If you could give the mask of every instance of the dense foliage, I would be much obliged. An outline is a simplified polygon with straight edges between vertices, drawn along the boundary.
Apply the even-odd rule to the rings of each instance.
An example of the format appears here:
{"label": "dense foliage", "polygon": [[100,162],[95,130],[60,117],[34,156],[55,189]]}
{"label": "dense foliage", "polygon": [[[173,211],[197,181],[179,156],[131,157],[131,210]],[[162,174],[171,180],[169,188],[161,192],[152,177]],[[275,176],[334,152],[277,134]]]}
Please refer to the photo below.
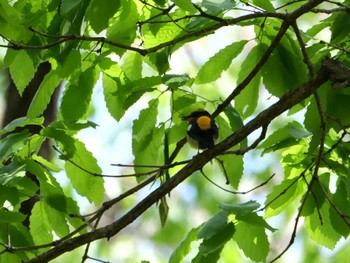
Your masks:
{"label": "dense foliage", "polygon": [[[275,261],[293,246],[297,235],[333,250],[340,240],[345,243],[350,231],[350,165],[349,160],[350,88],[350,1],[331,1],[205,0],[194,3],[189,0],[119,0],[48,0],[44,1],[26,0],[12,1],[0,0],[0,32],[3,70],[7,68],[19,94],[23,94],[42,63],[49,63],[50,69],[39,84],[25,116],[12,121],[1,130],[0,153],[0,262],[43,262],[62,257],[67,252],[86,246],[79,256],[83,261],[95,255],[88,248],[98,240],[113,238],[117,241],[121,230],[132,228],[134,220],[147,217],[146,213],[157,205],[161,223],[157,231],[166,233],[148,240],[170,245],[169,236],[181,234],[177,247],[172,250],[169,262],[215,262],[221,257],[224,262],[236,262],[248,259],[254,261]],[[91,119],[95,86],[102,86],[106,108],[117,126],[128,111],[139,111],[130,131],[133,162],[119,166],[128,167],[123,174],[105,175],[93,153],[88,150],[94,139],[85,142],[78,137],[80,131],[98,127]],[[186,125],[180,118],[199,108],[204,108],[212,113],[220,127],[220,140],[216,147],[190,156],[185,145]],[[201,218],[201,225],[174,221],[168,214],[176,205],[186,210],[186,205],[172,203],[173,192],[190,179],[197,192],[194,202],[212,216],[208,220]],[[210,45],[211,58],[197,61],[199,68],[188,72],[175,70],[174,59],[180,60],[190,46],[195,47],[200,44]],[[282,166],[265,167],[248,185],[252,190],[240,191],[247,162],[253,166],[268,156]],[[63,84],[63,91],[58,106],[57,120],[48,123],[43,114],[55,92]],[[120,195],[110,199],[106,198],[104,182],[108,179],[129,181]],[[318,260],[319,254],[308,241],[304,241],[301,259]],[[39,153],[46,140],[51,142],[60,160],[52,160]],[[78,194],[96,207],[91,215],[83,215],[78,204]],[[100,219],[116,207],[121,207],[122,214],[107,222]],[[35,197],[31,211],[27,214],[20,209],[24,201]],[[346,252],[340,248],[332,255],[339,262],[345,262]],[[214,188],[216,192],[227,191],[225,198],[209,190],[207,179],[220,186]],[[56,178],[63,172],[72,187],[64,187]],[[130,198],[150,186],[153,190],[141,199]],[[231,28],[232,35],[220,40],[220,30]],[[188,208],[184,213],[189,221],[194,208]],[[246,194],[258,191],[259,201]],[[148,103],[142,109],[135,107],[140,101]],[[224,190],[221,185],[226,179],[228,184]],[[228,45],[221,47],[222,41],[228,41]],[[30,223],[23,224],[27,216]],[[235,30],[246,33],[234,34]]]}

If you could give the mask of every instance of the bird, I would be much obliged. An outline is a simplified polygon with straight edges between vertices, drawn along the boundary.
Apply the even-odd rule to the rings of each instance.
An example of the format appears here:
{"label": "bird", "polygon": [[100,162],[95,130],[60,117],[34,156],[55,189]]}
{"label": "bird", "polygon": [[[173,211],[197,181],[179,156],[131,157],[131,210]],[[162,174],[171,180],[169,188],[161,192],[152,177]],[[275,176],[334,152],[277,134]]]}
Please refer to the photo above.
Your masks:
{"label": "bird", "polygon": [[219,136],[218,131],[218,126],[212,117],[206,110],[201,109],[193,112],[189,115],[182,118],[182,120],[188,121],[189,125],[187,131],[187,141],[193,148],[202,149],[210,149],[214,147],[215,143]]}

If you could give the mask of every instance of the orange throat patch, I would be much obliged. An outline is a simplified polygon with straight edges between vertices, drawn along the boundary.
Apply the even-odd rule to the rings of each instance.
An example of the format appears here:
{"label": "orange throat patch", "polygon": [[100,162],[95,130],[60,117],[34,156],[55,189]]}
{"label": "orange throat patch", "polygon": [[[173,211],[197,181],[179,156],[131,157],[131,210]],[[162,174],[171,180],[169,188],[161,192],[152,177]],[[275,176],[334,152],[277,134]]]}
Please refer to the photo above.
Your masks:
{"label": "orange throat patch", "polygon": [[206,131],[204,130],[209,130],[211,127],[211,118],[207,116],[202,116],[198,118],[197,121],[198,126],[200,129]]}

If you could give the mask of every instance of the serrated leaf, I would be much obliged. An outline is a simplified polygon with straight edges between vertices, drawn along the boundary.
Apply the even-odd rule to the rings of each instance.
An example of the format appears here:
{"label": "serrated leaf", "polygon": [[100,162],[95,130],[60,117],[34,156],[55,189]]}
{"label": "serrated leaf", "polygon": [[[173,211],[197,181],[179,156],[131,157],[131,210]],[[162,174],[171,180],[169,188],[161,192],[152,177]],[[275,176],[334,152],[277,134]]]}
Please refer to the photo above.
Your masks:
{"label": "serrated leaf", "polygon": [[220,253],[224,246],[232,237],[235,232],[235,225],[232,223],[226,223],[226,224],[223,228],[210,238],[206,239],[203,240],[199,247],[199,253],[204,256],[207,257],[211,257],[211,253],[216,259],[220,254]]}
{"label": "serrated leaf", "polygon": [[158,100],[152,100],[148,103],[149,107],[147,108],[142,110],[139,115],[138,119],[133,122],[133,133],[132,131],[133,137],[133,153],[136,155],[141,152],[141,149],[143,149],[145,145],[149,144],[149,138],[147,138],[155,127],[157,119],[158,109],[157,111],[158,104]]}
{"label": "serrated leaf", "polygon": [[19,223],[23,222],[26,217],[26,216],[19,212],[9,211],[5,210],[1,210],[3,211],[0,211],[0,222],[3,223],[10,224],[15,223]]}
{"label": "serrated leaf", "polygon": [[90,67],[80,74],[79,83],[77,86],[72,84],[67,87],[63,95],[60,109],[60,113],[63,119],[73,120],[77,120],[82,118],[86,115],[91,98],[93,89],[98,77],[98,72],[94,68]]}
{"label": "serrated leaf", "polygon": [[54,92],[54,91],[59,84],[61,80],[59,76],[57,75],[55,71],[51,71],[47,74],[46,74],[37,91],[34,97],[31,102],[27,113],[27,117],[30,118],[34,118],[41,115],[44,111],[49,103]]}
{"label": "serrated leaf", "polygon": [[195,84],[201,84],[208,83],[214,81],[220,77],[223,71],[224,71],[231,65],[232,61],[236,56],[240,54],[247,41],[243,39],[243,41],[233,43],[229,45],[222,49],[209,59],[200,69],[195,79]]}
{"label": "serrated leaf", "polygon": [[30,220],[30,232],[32,236],[33,240],[36,245],[45,244],[53,241],[52,227],[51,226],[46,212],[43,206],[43,202],[39,201],[34,204],[34,206],[31,211]]}
{"label": "serrated leaf", "polygon": [[258,146],[258,149],[265,149],[262,153],[262,155],[269,152],[274,151],[276,151],[289,146],[296,144],[298,140],[312,135],[312,134],[304,129],[298,122],[294,121],[285,125],[284,127],[280,128],[275,131],[263,142]]}
{"label": "serrated leaf", "polygon": [[228,212],[224,211],[220,211],[213,216],[202,226],[197,235],[198,239],[207,239],[211,238],[219,232],[225,228],[228,222]]}
{"label": "serrated leaf", "polygon": [[142,78],[142,58],[140,54],[136,52],[126,52],[125,57],[124,63],[123,63],[122,67],[125,75],[130,81],[137,80]]}
{"label": "serrated leaf", "polygon": [[86,16],[92,28],[96,33],[100,33],[100,32],[108,27],[109,21],[109,20],[120,7],[120,3],[119,1],[111,2],[108,0],[92,0],[89,6]]}
{"label": "serrated leaf", "polygon": [[49,169],[54,172],[58,172],[62,170],[58,167],[58,166],[46,159],[41,156],[34,154],[31,157],[32,159],[41,164],[45,167]]}
{"label": "serrated leaf", "polygon": [[102,171],[100,167],[98,166],[97,161],[93,156],[91,152],[88,151],[83,143],[77,140],[74,141],[75,150],[74,155],[70,159],[71,162],[66,161],[65,166],[67,175],[77,193],[87,198],[91,202],[95,203],[95,205],[99,205],[103,201],[104,195],[104,183],[103,178],[98,176]]}
{"label": "serrated leaf", "polygon": [[260,204],[255,201],[249,201],[245,203],[236,204],[232,205],[231,204],[219,203],[219,207],[223,210],[231,214],[240,215],[245,215],[252,212],[260,207]]}
{"label": "serrated leaf", "polygon": [[290,204],[291,203],[296,200],[296,199],[301,193],[299,188],[298,183],[295,183],[296,178],[292,178],[294,179],[287,179],[283,181],[278,185],[273,187],[272,191],[269,193],[265,202],[265,205],[269,204],[265,210],[265,216],[263,217],[268,218],[274,216],[280,213],[286,209]]}
{"label": "serrated leaf", "polygon": [[332,34],[331,37],[332,43],[337,43],[341,41],[348,36],[349,32],[350,23],[350,19],[347,13],[341,12],[337,13],[339,14],[333,14],[335,17],[334,21],[332,21],[331,26],[331,30]]}
{"label": "serrated leaf", "polygon": [[122,8],[118,11],[116,15],[111,20],[109,25],[107,29],[107,38],[110,40],[127,45],[130,45],[134,40],[136,36],[137,24],[139,17],[137,7],[135,2],[133,1],[122,0],[120,4]]}
{"label": "serrated leaf", "polygon": [[44,117],[33,118],[21,117],[12,121],[8,124],[0,131],[0,135],[2,135],[6,133],[14,131],[16,128],[20,127],[24,127],[28,125],[42,125],[44,122]]}
{"label": "serrated leaf", "polygon": [[[318,207],[310,216],[306,216],[304,222],[306,223],[304,224],[311,239],[317,243],[330,249],[334,249],[335,246],[342,236],[334,230],[330,221],[330,213],[329,215],[330,206],[328,202],[324,202],[321,207]],[[321,214],[322,218],[322,225],[320,221],[319,214]]]}
{"label": "serrated leaf", "polygon": [[[25,164],[21,163],[15,161],[1,167],[0,170],[0,175],[1,173],[0,180],[0,185],[3,185],[17,187],[19,183],[19,181],[21,181],[25,175]],[[28,185],[28,188],[30,188],[30,185]]]}
{"label": "serrated leaf", "polygon": [[242,178],[243,174],[244,165],[243,156],[237,155],[224,155],[217,158],[222,162],[218,163],[220,168],[224,174],[225,177],[227,177],[228,183],[235,189],[237,189],[239,185],[240,179]]}
{"label": "serrated leaf", "polygon": [[23,147],[27,140],[29,139],[30,135],[28,131],[24,130],[23,132],[11,134],[7,136],[1,140],[0,149],[0,160],[5,161],[3,160],[7,160],[10,156],[14,154]]}
{"label": "serrated leaf", "polygon": [[[259,88],[261,80],[261,75],[259,72],[235,99],[235,108],[239,113],[243,119],[249,116],[253,113],[257,106],[257,102],[259,97]],[[263,44],[256,45],[258,46],[253,47],[241,65],[240,71],[239,71],[237,83],[240,83],[248,76],[259,61],[263,53],[267,47]]]}
{"label": "serrated leaf", "polygon": [[218,16],[218,15],[223,13],[236,7],[237,3],[237,1],[233,0],[224,0],[219,2],[207,0],[203,0],[202,3],[203,7],[205,7],[210,14]]}
{"label": "serrated leaf", "polygon": [[[43,207],[45,210],[49,221],[51,225],[53,230],[59,237],[63,237],[69,234],[69,228],[67,223],[65,219],[65,214],[62,213],[62,212],[55,209],[51,206],[44,203],[43,206]],[[62,196],[61,199],[62,201]]]}
{"label": "serrated leaf", "polygon": [[[72,76],[81,69],[82,60],[81,57],[82,56],[80,52],[79,51],[75,49],[71,49],[67,48],[67,50],[63,50],[58,56],[58,62],[60,63],[55,71],[58,76],[60,76],[60,78],[65,79],[69,78],[69,76]],[[67,54],[65,53],[70,52]]]}
{"label": "serrated leaf", "polygon": [[169,262],[170,263],[180,263],[185,257],[185,256],[189,254],[191,250],[191,243],[194,241],[198,240],[197,235],[198,231],[200,230],[201,226],[199,226],[199,227],[191,229],[187,234],[186,236],[179,244],[175,249],[170,257]]}
{"label": "serrated leaf", "polygon": [[12,187],[4,186],[0,184],[0,203],[3,204],[4,204],[5,201],[7,201],[13,206],[15,206],[19,204],[20,200],[20,195],[22,200],[23,192],[19,193],[19,189],[18,191],[17,187]]}
{"label": "serrated leaf", "polygon": [[[349,201],[346,197],[347,195],[346,184],[342,179],[338,179],[337,187],[336,192],[332,195],[330,196],[338,210],[344,215],[349,215],[350,213],[350,206]],[[342,218],[339,214],[334,208],[335,207],[330,206],[329,212],[330,216],[330,222],[335,231],[341,235],[345,238],[349,237],[350,231],[348,224],[343,221],[348,219]]]}
{"label": "serrated leaf", "polygon": [[80,5],[82,1],[83,0],[62,0],[62,2],[60,6],[60,11],[64,14],[66,14],[78,8]]}
{"label": "serrated leaf", "polygon": [[262,72],[263,82],[267,90],[273,95],[277,97],[280,97],[290,90],[295,88],[301,84],[306,78],[306,68],[298,63],[301,59],[301,52],[295,53],[294,51],[287,41],[282,41],[275,49],[264,66],[263,67]]}
{"label": "serrated leaf", "polygon": [[264,9],[265,10],[269,12],[274,12],[275,10],[274,6],[271,4],[270,0],[253,0],[253,4]]}
{"label": "serrated leaf", "polygon": [[240,222],[244,222],[248,224],[264,228],[269,230],[273,233],[276,229],[270,226],[263,218],[259,216],[255,213],[248,213],[250,214],[241,215],[237,215],[235,216],[235,220],[239,220]]}
{"label": "serrated leaf", "polygon": [[73,132],[88,128],[96,128],[98,125],[95,123],[91,121],[85,121],[79,120],[81,121],[73,120],[61,120],[50,123],[50,127],[57,129],[64,130],[68,132],[74,131]]}
{"label": "serrated leaf", "polygon": [[23,92],[34,76],[36,71],[33,61],[30,56],[29,56],[25,50],[21,50],[17,52],[15,57],[10,65],[10,73],[13,80],[20,95],[22,95]]}
{"label": "serrated leaf", "polygon": [[176,6],[180,7],[182,9],[191,13],[196,13],[198,11],[193,5],[191,1],[192,0],[173,0],[173,2],[174,2]]}
{"label": "serrated leaf", "polygon": [[67,158],[69,158],[74,155],[74,154],[76,150],[74,143],[74,139],[65,132],[65,131],[58,129],[49,126],[41,131],[41,135],[45,136],[46,137],[54,139],[57,142],[61,143],[64,149],[64,153]]}
{"label": "serrated leaf", "polygon": [[264,228],[249,224],[245,222],[240,222],[236,224],[236,230],[233,238],[236,242],[238,246],[244,253],[247,257],[257,262],[261,261],[265,262],[269,251],[269,244],[267,236]]}
{"label": "serrated leaf", "polygon": [[[144,140],[139,143],[133,141],[133,148],[135,144],[135,148],[133,150],[138,147],[143,147],[138,149],[139,151],[134,152],[135,158],[134,163],[138,166],[134,168],[136,173],[140,173],[151,170],[148,168],[142,168],[142,165],[159,165],[163,164],[164,156],[163,157],[164,152],[163,148],[164,146],[160,144],[164,139],[164,124],[158,128],[154,128],[151,133],[146,136]],[[139,179],[142,180],[143,178]]]}
{"label": "serrated leaf", "polygon": [[173,89],[180,87],[184,85],[191,79],[188,74],[177,75],[175,74],[165,74],[162,78],[162,80],[163,84]]}

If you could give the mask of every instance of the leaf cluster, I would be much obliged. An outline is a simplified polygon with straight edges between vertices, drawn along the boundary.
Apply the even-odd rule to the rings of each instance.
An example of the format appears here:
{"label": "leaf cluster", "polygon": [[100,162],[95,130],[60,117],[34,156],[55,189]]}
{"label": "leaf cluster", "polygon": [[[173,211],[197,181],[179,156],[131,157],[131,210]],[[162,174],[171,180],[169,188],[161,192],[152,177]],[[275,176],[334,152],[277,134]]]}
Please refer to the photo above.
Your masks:
{"label": "leaf cluster", "polygon": [[[166,223],[170,207],[167,203],[171,191],[196,171],[206,176],[204,167],[217,166],[216,172],[228,180],[228,192],[234,195],[249,193],[238,191],[244,172],[245,154],[253,150],[264,155],[279,154],[284,173],[268,193],[263,208],[255,201],[233,204],[237,199],[233,198],[230,203],[220,203],[218,212],[202,225],[191,230],[170,257],[170,262],[181,262],[190,252],[194,241],[201,241],[192,262],[217,262],[229,242],[233,240],[246,257],[254,261],[278,260],[294,242],[301,217],[309,237],[321,245],[333,249],[340,239],[349,236],[350,169],[348,140],[350,121],[348,113],[350,92],[349,47],[349,1],[228,1],[217,2],[206,0],[193,4],[190,0],[118,1],[101,0],[23,1],[11,2],[0,0],[0,35],[4,42],[0,45],[6,52],[3,62],[21,95],[35,75],[39,64],[49,61],[51,68],[40,84],[25,116],[12,121],[0,131],[0,199],[3,206],[0,212],[0,261],[46,262],[86,244],[83,261],[89,258],[90,242],[115,236],[152,206],[158,204],[162,226]],[[105,175],[93,154],[78,136],[79,131],[98,127],[90,119],[95,87],[101,85],[103,90],[104,104],[117,124],[141,102],[146,102],[133,121],[131,130],[133,163],[126,165],[132,174]],[[252,31],[253,37],[243,37],[218,50],[192,75],[171,70],[171,59],[192,42],[196,43],[226,27],[242,28]],[[220,127],[220,142],[215,148],[204,151],[187,160],[184,151],[186,124],[180,119],[197,109],[208,109]],[[273,252],[266,230],[277,232],[265,219],[291,211],[296,221],[285,250]],[[100,221],[105,212],[155,181],[160,185],[116,220],[102,227]],[[124,178],[132,176],[138,183],[113,199],[105,200],[104,177]],[[99,208],[89,215],[82,216],[75,196],[58,183],[57,172],[65,173],[75,192]],[[43,114],[60,82],[64,84],[56,121],[45,125]],[[56,147],[62,166],[40,155],[40,150],[45,140],[50,140]],[[237,83],[224,92],[218,91],[216,82],[230,73]],[[34,197],[35,203],[29,217],[29,228],[22,224],[27,215],[20,211],[21,204]],[[263,92],[274,98],[276,103],[260,101]],[[312,19],[318,21],[303,27],[299,26]],[[267,184],[270,179],[264,180],[253,191]],[[261,131],[257,138],[251,133]],[[329,37],[324,37],[323,32],[330,32]],[[289,121],[281,116],[285,111]],[[295,117],[296,113],[302,114],[302,119]]]}

